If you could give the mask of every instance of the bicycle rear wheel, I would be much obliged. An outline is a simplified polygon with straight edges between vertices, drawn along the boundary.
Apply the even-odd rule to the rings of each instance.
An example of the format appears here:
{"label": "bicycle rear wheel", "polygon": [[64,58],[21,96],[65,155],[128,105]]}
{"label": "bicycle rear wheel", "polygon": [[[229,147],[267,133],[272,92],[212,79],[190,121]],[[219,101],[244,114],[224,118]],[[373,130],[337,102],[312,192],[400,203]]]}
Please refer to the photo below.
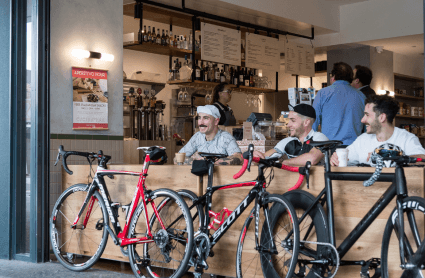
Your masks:
{"label": "bicycle rear wheel", "polygon": [[[404,250],[405,262],[401,262],[399,244],[401,236],[399,233],[399,221],[397,209],[394,209],[389,218],[383,235],[381,259],[381,273],[383,278],[396,277],[401,277],[403,271],[399,265],[408,263],[409,259],[416,251],[423,240],[425,235],[425,199],[418,197],[406,197],[403,201],[404,233],[403,240],[405,246]],[[418,269],[415,277],[425,277],[425,270]]]}
{"label": "bicycle rear wheel", "polygon": [[87,195],[88,184],[77,184],[70,187],[63,192],[55,204],[50,220],[50,230],[49,234],[53,251],[59,262],[67,268],[74,271],[82,271],[88,269],[97,261],[104,251],[108,237],[107,231],[103,225],[109,223],[108,215],[101,195],[96,190],[92,197],[92,208],[87,222],[84,228],[84,223],[88,212],[90,208],[88,204],[82,214],[76,226],[72,227],[73,222],[76,218],[80,210]]}
{"label": "bicycle rear wheel", "polygon": [[[162,228],[149,203],[148,205],[148,215],[152,216],[148,223],[155,241],[150,243],[129,245],[129,262],[136,277],[144,277],[144,271],[151,277],[180,277],[186,272],[193,246],[193,225],[190,213],[186,204],[176,192],[168,189],[158,189],[151,193],[161,219],[166,229]],[[131,238],[147,236],[146,224],[143,203],[140,203],[131,219],[128,237]]]}
{"label": "bicycle rear wheel", "polygon": [[[264,277],[268,278],[287,277],[292,277],[297,260],[299,244],[299,234],[298,223],[294,209],[288,201],[280,195],[269,195],[264,198],[264,203],[260,206],[257,212],[257,218],[255,218],[255,208],[251,211],[250,215],[246,220],[239,239],[237,251],[237,277],[252,278]],[[254,219],[258,220],[258,233],[259,245],[256,244],[255,229],[255,223]],[[272,248],[271,242],[274,242],[275,248]],[[291,237],[288,233],[292,233]]]}

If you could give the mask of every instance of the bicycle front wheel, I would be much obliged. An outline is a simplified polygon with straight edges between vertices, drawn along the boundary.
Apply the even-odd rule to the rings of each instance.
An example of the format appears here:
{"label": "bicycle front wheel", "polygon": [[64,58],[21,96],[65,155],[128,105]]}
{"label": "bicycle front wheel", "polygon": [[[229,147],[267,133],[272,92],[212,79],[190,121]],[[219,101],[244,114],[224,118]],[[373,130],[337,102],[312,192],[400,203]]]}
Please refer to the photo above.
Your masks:
{"label": "bicycle front wheel", "polygon": [[107,230],[103,227],[109,223],[108,214],[101,195],[96,190],[92,196],[91,200],[81,215],[80,219],[75,226],[73,224],[79,212],[88,193],[88,184],[77,184],[70,187],[63,192],[55,204],[50,220],[50,230],[49,234],[53,251],[59,262],[67,268],[74,271],[82,271],[88,269],[97,261],[104,251],[107,242],[108,236]]}
{"label": "bicycle front wheel", "polygon": [[[144,271],[151,277],[180,277],[186,272],[193,246],[193,225],[191,215],[186,204],[176,192],[166,189],[159,189],[152,192],[152,198],[155,202],[160,219],[166,228],[163,229],[158,219],[152,210],[150,203],[147,204],[148,208],[148,215],[152,215],[149,224],[154,241],[149,243],[129,245],[129,258],[132,269],[136,277],[145,277]],[[131,238],[147,236],[147,231],[143,203],[140,203],[133,216],[131,221],[128,237]]]}
{"label": "bicycle front wheel", "polygon": [[[406,264],[419,247],[425,236],[425,199],[418,197],[408,197],[403,200],[404,233],[404,236],[400,235],[398,211],[394,209],[389,218],[383,236],[381,259],[381,272],[383,278],[396,277],[401,277],[403,270],[399,266]],[[404,252],[405,261],[401,261],[399,243],[402,238],[405,247]],[[425,271],[419,268],[415,277],[425,277]]]}
{"label": "bicycle front wheel", "polygon": [[[299,246],[299,235],[298,220],[295,212],[292,206],[286,199],[279,195],[270,195],[264,198],[264,203],[257,208],[253,208],[242,229],[238,244],[237,253],[237,277],[252,278],[264,277],[268,278],[287,277],[292,277],[296,265]],[[258,221],[258,237],[256,235],[256,221]],[[259,239],[258,243],[256,242],[257,237]]]}

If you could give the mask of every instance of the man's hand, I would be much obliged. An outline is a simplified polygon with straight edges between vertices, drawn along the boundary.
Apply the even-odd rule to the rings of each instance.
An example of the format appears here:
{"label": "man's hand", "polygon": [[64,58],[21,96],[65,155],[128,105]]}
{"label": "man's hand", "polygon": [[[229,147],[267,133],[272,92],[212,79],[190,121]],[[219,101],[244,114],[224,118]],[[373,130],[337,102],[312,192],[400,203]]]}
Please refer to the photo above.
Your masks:
{"label": "man's hand", "polygon": [[192,156],[192,160],[203,160],[204,158],[199,155],[198,152],[194,153]]}
{"label": "man's hand", "polygon": [[338,166],[339,164],[339,162],[338,157],[336,152],[335,151],[331,157],[330,161],[332,166]]}
{"label": "man's hand", "polygon": [[265,159],[265,154],[261,152],[257,151],[254,150],[253,155],[253,157],[260,157],[261,159]]}

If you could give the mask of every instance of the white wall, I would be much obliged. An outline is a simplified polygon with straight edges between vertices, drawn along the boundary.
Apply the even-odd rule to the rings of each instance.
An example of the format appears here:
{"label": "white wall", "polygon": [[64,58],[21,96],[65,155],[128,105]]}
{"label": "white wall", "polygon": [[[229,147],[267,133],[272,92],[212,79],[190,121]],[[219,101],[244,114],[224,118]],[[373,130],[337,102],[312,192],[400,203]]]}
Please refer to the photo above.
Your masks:
{"label": "white wall", "polygon": [[396,73],[411,76],[420,78],[424,78],[424,60],[422,56],[421,55],[418,59],[417,57],[412,57],[396,53],[394,53],[393,61],[394,65],[394,73]]}
{"label": "white wall", "polygon": [[423,0],[408,0],[404,1],[396,0],[371,0],[362,2],[340,6],[340,31],[337,33],[318,36],[314,39],[315,46],[325,46],[359,42],[412,35],[423,34]]}
{"label": "white wall", "polygon": [[[51,0],[51,32],[50,61],[51,126],[50,131],[54,134],[77,134],[110,135],[123,136],[123,129],[122,74],[122,55],[123,7],[122,2],[113,0],[98,1],[94,0],[76,0],[72,1],[62,0]],[[109,120],[109,130],[103,131],[94,131],[72,130],[72,106],[73,96],[71,66],[87,67],[108,70]],[[71,54],[72,49],[83,49],[97,52],[113,54],[115,58],[113,62],[103,62],[99,60],[91,59],[77,60]]]}
{"label": "white wall", "polygon": [[256,0],[246,0],[242,1],[238,0],[221,0],[219,1],[239,6],[261,12],[293,20],[310,24],[314,26],[337,31],[339,30],[339,15],[340,13],[338,5],[335,5],[334,1],[314,0],[299,0],[295,1],[291,0],[264,0],[260,1]]}

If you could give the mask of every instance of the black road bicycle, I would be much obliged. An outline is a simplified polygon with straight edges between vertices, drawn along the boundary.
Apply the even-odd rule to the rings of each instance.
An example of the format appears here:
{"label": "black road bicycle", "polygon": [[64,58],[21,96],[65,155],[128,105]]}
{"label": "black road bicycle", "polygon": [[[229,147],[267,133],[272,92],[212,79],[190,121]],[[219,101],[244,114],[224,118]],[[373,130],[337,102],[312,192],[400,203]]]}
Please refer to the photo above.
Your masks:
{"label": "black road bicycle", "polygon": [[[194,277],[200,277],[204,269],[208,269],[207,258],[214,255],[213,247],[251,203],[255,203],[243,226],[238,243],[236,263],[237,277],[265,277],[269,278],[282,277],[292,277],[298,254],[299,238],[297,218],[292,207],[281,195],[269,194],[267,188],[273,178],[273,175],[265,176],[265,169],[276,167],[285,169],[286,166],[271,160],[258,160],[258,177],[252,181],[217,186],[213,186],[213,170],[215,161],[226,156],[220,154],[198,153],[207,161],[208,169],[208,184],[205,195],[199,197],[194,193],[188,190],[177,191],[188,204],[194,223],[194,228],[199,227],[199,230],[195,233],[194,248],[188,268],[192,265],[195,270]],[[225,208],[217,214],[211,210],[213,195],[217,190],[233,189],[245,186],[253,187],[249,193],[239,205],[231,212]],[[243,175],[246,169],[250,169],[254,147],[250,145],[244,156],[244,165],[240,172],[234,176],[235,179]],[[305,168],[289,167],[294,171],[305,172]],[[300,178],[296,187],[303,183],[303,177],[300,173]],[[293,231],[292,235],[288,237],[288,233]],[[218,225],[216,229],[213,224]]]}
{"label": "black road bicycle", "polygon": [[[423,160],[406,156],[381,157],[382,161],[389,160],[396,164],[395,173],[380,173],[382,167],[377,167],[374,174],[366,173],[332,172],[330,165],[330,150],[343,143],[339,141],[327,141],[323,142],[310,142],[311,145],[321,150],[325,155],[325,187],[317,197],[303,190],[298,190],[287,192],[283,196],[292,203],[299,216],[300,236],[300,245],[297,265],[293,277],[324,277],[331,278],[335,276],[340,266],[349,265],[358,265],[362,268],[360,277],[365,278],[370,277],[369,270],[374,269],[375,271],[373,278],[381,277],[388,278],[389,257],[398,258],[398,265],[401,269],[400,274],[390,277],[400,277],[402,271],[404,277],[408,278],[424,277],[424,255],[425,247],[422,243],[424,239],[425,217],[425,199],[418,197],[409,197],[404,170],[408,163],[412,163]],[[390,186],[341,244],[337,248],[335,239],[334,210],[332,187],[332,180],[340,180],[363,181],[369,185],[375,181],[392,182]],[[392,212],[388,220],[383,236],[381,258],[374,258],[367,260],[353,261],[341,260],[371,224],[396,196],[396,207]],[[326,203],[327,213],[323,208]],[[309,176],[307,172],[307,185]]]}

